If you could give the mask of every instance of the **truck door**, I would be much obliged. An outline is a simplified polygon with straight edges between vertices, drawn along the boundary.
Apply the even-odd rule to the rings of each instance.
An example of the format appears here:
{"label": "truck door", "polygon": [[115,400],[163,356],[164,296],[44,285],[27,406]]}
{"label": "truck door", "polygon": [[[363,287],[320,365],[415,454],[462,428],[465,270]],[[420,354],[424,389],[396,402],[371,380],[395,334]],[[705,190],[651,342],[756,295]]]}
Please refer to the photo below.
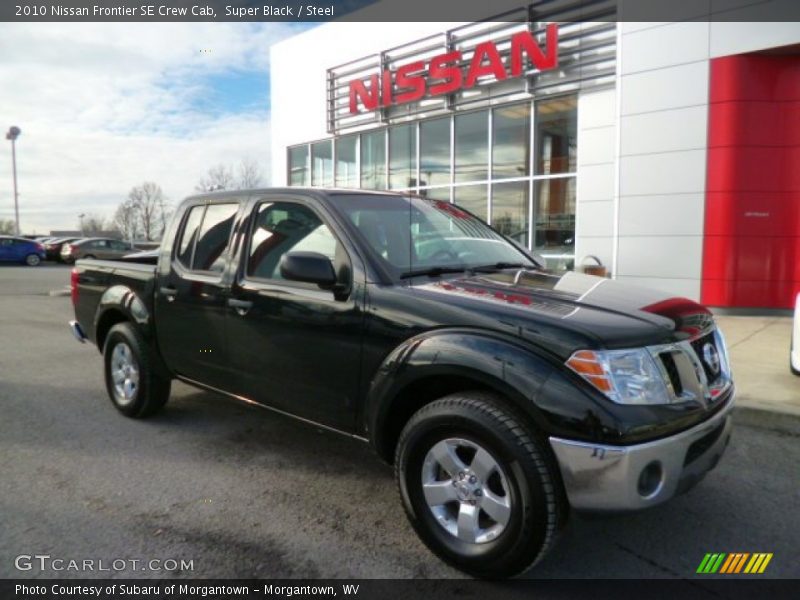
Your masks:
{"label": "truck door", "polygon": [[224,323],[226,315],[229,284],[226,273],[234,223],[243,198],[229,198],[199,203],[188,208],[176,233],[169,265],[160,264],[156,285],[155,316],[159,348],[168,366],[178,374],[198,382],[223,389],[230,374]]}
{"label": "truck door", "polygon": [[[239,270],[231,290],[228,330],[232,364],[236,372],[237,393],[256,401],[337,429],[351,431],[355,420],[355,404],[358,392],[363,318],[363,286],[354,281],[353,268],[354,252],[346,247],[323,212],[304,199],[294,196],[290,198],[262,198],[255,202],[242,248]],[[281,257],[288,251],[313,251],[329,256],[347,291],[336,294],[312,284],[283,280],[279,266]]]}

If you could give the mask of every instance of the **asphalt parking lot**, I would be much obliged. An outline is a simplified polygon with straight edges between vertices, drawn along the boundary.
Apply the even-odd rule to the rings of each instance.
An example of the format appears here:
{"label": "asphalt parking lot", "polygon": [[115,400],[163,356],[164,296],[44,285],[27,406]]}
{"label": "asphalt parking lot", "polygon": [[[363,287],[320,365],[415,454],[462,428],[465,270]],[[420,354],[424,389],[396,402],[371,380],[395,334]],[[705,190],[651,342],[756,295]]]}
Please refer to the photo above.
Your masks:
{"label": "asphalt parking lot", "polygon": [[[69,268],[48,265],[35,268],[0,265],[0,577],[93,576],[91,572],[16,571],[15,556],[43,553],[66,559],[181,559],[193,561],[193,570],[162,572],[127,570],[110,575],[140,577],[277,577],[450,578],[462,575],[442,564],[417,539],[403,515],[390,468],[380,464],[366,445],[176,383],[167,410],[151,420],[136,421],[120,417],[105,395],[99,354],[93,346],[77,344],[65,325],[72,313],[69,297],[47,295],[68,282]],[[763,577],[800,578],[797,544],[800,539],[800,418],[737,408],[734,438],[721,464],[696,489],[666,505],[636,515],[572,519],[557,548],[528,577],[559,578],[692,577],[706,552],[771,552],[775,555]]]}

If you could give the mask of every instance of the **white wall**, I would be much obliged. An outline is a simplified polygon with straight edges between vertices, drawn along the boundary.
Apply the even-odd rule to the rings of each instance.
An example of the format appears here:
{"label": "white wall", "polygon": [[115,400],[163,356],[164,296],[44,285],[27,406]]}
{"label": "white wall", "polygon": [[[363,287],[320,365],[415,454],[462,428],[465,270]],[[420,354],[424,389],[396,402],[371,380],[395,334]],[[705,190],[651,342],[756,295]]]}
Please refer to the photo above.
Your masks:
{"label": "white wall", "polygon": [[587,255],[595,256],[610,269],[613,259],[616,121],[616,92],[612,89],[578,95],[578,134],[577,159],[578,163],[576,219],[576,266],[580,264],[581,258]]}

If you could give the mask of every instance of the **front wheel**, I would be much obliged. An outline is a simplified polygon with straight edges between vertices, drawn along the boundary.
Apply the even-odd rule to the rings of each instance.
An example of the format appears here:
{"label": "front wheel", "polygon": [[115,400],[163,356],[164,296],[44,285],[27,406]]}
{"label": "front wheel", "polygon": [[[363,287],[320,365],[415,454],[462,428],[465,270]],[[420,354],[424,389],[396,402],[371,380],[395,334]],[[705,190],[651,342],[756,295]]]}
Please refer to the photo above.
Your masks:
{"label": "front wheel", "polygon": [[28,254],[25,259],[25,264],[29,266],[37,266],[41,263],[41,259],[39,255],[35,254]]}
{"label": "front wheel", "polygon": [[425,406],[412,416],[401,435],[396,454],[395,469],[404,507],[412,525],[424,543],[444,561],[474,576],[492,578],[513,576],[521,573],[540,560],[552,546],[566,519],[568,509],[554,461],[538,438],[491,395],[472,392],[451,395]]}
{"label": "front wheel", "polygon": [[107,336],[104,347],[104,365],[106,386],[109,397],[116,408],[124,415],[135,418],[141,418],[149,416],[161,409],[167,401],[170,393],[171,379],[158,371],[152,352],[139,332],[129,323],[119,323],[112,327]]}

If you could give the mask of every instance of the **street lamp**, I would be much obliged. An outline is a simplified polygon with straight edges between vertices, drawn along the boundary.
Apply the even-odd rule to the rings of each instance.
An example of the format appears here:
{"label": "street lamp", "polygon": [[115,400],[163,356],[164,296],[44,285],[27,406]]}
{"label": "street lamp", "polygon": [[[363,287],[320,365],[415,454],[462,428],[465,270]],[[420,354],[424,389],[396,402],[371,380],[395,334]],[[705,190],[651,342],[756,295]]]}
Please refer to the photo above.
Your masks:
{"label": "street lamp", "polygon": [[11,140],[12,150],[12,164],[13,178],[14,194],[15,216],[15,232],[18,237],[20,234],[18,201],[17,178],[16,163],[15,142],[21,133],[20,127],[11,126],[6,134],[6,139]]}
{"label": "street lamp", "polygon": [[84,228],[83,220],[85,216],[85,213],[78,214],[79,218],[81,235],[85,235]]}

